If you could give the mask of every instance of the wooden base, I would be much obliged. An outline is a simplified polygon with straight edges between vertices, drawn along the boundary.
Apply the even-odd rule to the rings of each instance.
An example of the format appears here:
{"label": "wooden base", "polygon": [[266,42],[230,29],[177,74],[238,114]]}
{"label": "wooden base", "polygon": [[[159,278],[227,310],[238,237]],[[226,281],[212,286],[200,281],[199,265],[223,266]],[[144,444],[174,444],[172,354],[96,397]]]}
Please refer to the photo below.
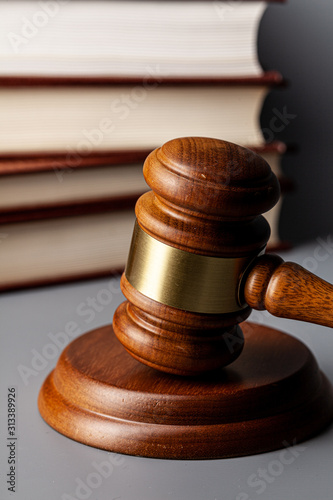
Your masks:
{"label": "wooden base", "polygon": [[114,452],[148,457],[180,459],[199,459],[233,457],[259,453],[285,447],[313,436],[326,426],[333,418],[333,390],[326,378],[318,369],[317,363],[308,348],[295,338],[270,328],[243,322],[245,345],[243,353],[232,365],[198,378],[184,378],[159,372],[138,362],[128,354],[116,338],[110,325],[90,332],[73,341],[63,352],[54,371],[46,379],[39,395],[39,410],[46,422],[59,432],[82,443]]}

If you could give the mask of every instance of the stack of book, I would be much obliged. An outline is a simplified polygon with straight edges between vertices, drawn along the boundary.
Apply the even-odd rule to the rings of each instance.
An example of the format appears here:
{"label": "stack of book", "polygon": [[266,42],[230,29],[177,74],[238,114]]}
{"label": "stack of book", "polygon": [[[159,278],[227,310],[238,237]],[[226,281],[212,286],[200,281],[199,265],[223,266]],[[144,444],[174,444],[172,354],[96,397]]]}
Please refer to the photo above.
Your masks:
{"label": "stack of book", "polygon": [[[276,72],[264,72],[259,63],[257,53],[258,27],[268,3],[261,1],[175,1],[170,0],[108,1],[37,2],[31,1],[0,1],[0,30],[2,37],[0,52],[0,215],[1,289],[6,289],[102,275],[121,270],[125,266],[133,225],[135,200],[147,189],[142,174],[143,160],[151,150],[176,137],[187,136],[203,136],[220,138],[246,146],[261,154],[279,176],[279,160],[285,145],[278,143],[265,144],[259,120],[263,100],[271,86],[281,83],[282,77]],[[273,226],[271,246],[280,244],[277,231],[278,207],[268,214]]]}

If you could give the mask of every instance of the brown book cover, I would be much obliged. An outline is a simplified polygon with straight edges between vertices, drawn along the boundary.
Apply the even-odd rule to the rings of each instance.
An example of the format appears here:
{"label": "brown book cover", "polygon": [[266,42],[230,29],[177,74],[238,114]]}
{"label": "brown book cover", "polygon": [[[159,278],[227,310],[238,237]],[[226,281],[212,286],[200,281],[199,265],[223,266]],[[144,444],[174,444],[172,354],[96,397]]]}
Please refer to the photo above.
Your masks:
{"label": "brown book cover", "polygon": [[156,84],[166,86],[207,85],[234,85],[239,86],[246,85],[265,85],[269,86],[284,85],[284,80],[281,74],[277,71],[267,71],[258,76],[216,77],[162,77],[149,75],[142,78],[138,77],[124,76],[120,77],[112,76],[99,77],[89,76],[10,76],[0,76],[0,88],[12,87],[38,87],[89,86],[100,87],[114,85],[143,85],[148,87]]}
{"label": "brown book cover", "polygon": [[38,208],[33,207],[28,210],[15,210],[4,212],[0,212],[0,224],[7,224],[36,221],[41,220],[49,220],[61,218],[82,216],[104,213],[116,213],[122,210],[130,210],[134,212],[135,204],[142,192],[136,194],[127,196],[116,196],[112,198],[99,200],[93,200],[89,202],[81,203],[64,204],[64,205],[38,207]]}
{"label": "brown book cover", "polygon": [[94,152],[85,156],[71,152],[66,152],[48,155],[42,153],[28,154],[18,153],[14,155],[0,155],[0,176],[7,175],[21,174],[63,170],[70,169],[79,169],[99,167],[107,167],[119,165],[124,165],[143,162],[150,152],[149,150],[124,150],[122,151],[110,151]]}
{"label": "brown book cover", "polygon": [[[89,168],[97,166],[101,166],[123,165],[141,162],[143,163],[146,158],[151,151],[149,150],[113,150],[109,151],[94,152],[85,156],[81,155],[75,155],[71,152],[56,153],[47,155],[37,152],[33,154],[16,153],[15,155],[0,155],[0,175],[11,175],[23,173],[35,173],[45,171],[51,171],[57,169],[68,169]],[[282,154],[286,152],[286,145],[278,141],[273,142],[256,146],[244,145],[260,155],[261,154],[270,152]]]}

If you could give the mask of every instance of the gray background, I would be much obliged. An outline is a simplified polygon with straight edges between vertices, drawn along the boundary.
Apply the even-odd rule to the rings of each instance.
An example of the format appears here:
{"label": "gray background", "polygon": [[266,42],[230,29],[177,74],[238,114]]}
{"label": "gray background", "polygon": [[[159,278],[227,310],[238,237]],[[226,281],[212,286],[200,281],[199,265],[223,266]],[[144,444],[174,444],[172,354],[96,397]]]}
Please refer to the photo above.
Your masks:
{"label": "gray background", "polygon": [[282,166],[285,174],[294,179],[297,188],[292,195],[287,195],[282,210],[280,226],[281,237],[295,243],[321,235],[330,234],[333,230],[333,175],[332,171],[333,155],[333,100],[332,96],[333,78],[333,0],[290,0],[286,3],[270,5],[265,13],[259,34],[259,52],[261,63],[265,69],[278,69],[288,81],[288,86],[283,90],[274,90],[266,100],[262,117],[262,125],[267,128],[274,113],[274,108],[281,111],[285,105],[288,113],[297,115],[284,129],[276,134],[277,138],[297,148],[283,156]]}

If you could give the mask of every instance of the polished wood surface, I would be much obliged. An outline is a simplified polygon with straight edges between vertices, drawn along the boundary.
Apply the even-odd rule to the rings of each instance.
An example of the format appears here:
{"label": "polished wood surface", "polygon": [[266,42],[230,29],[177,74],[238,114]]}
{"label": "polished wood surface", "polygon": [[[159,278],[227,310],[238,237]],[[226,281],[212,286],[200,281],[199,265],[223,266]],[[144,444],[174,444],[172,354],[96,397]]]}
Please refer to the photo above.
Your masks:
{"label": "polished wood surface", "polygon": [[187,378],[165,374],[139,363],[125,351],[114,335],[111,326],[106,326],[85,334],[72,342],[63,352],[55,369],[45,381],[39,396],[39,409],[46,422],[63,434],[84,444],[120,453],[160,458],[190,459],[220,458],[247,455],[290,446],[315,434],[329,423],[333,415],[332,387],[318,369],[317,363],[308,348],[296,339],[273,329],[249,323],[241,324],[246,339],[243,354],[231,366],[201,377]]}
{"label": "polished wood surface", "polygon": [[258,258],[251,269],[244,284],[244,296],[247,303],[252,308],[261,310],[265,309],[275,316],[308,322],[330,327],[333,327],[333,285],[316,276],[296,263],[284,262],[280,257],[272,255],[265,255]]}
{"label": "polished wood surface", "polygon": [[[215,369],[230,363],[238,357],[242,350],[244,341],[241,328],[235,324],[235,314],[217,315],[208,315],[179,310],[156,302],[139,293],[128,281],[123,274],[121,281],[122,290],[129,301],[120,305],[113,316],[113,327],[117,336],[129,353],[140,361],[154,368],[170,373],[187,376],[191,376]],[[247,308],[237,315],[242,320],[247,319],[251,309]]]}
{"label": "polished wood surface", "polygon": [[[255,257],[263,250],[269,238],[270,230],[267,222],[260,214],[270,209],[279,199],[279,184],[266,161],[250,150],[225,141],[214,139],[194,137],[176,139],[168,142],[150,154],[144,163],[144,177],[152,190],[140,197],[136,205],[136,214],[139,226],[149,235],[161,242],[184,251],[212,257]],[[241,352],[243,343],[241,330],[236,326],[248,317],[251,308],[246,307],[233,313],[217,314],[199,314],[164,305],[143,295],[128,282],[124,275],[121,282],[123,292],[129,302],[119,308],[114,315],[113,327],[118,338],[133,356],[148,365],[170,373],[185,375],[193,375],[225,365],[233,361]],[[230,354],[229,345],[232,337],[235,349]],[[229,293],[236,293],[236,288]]]}

